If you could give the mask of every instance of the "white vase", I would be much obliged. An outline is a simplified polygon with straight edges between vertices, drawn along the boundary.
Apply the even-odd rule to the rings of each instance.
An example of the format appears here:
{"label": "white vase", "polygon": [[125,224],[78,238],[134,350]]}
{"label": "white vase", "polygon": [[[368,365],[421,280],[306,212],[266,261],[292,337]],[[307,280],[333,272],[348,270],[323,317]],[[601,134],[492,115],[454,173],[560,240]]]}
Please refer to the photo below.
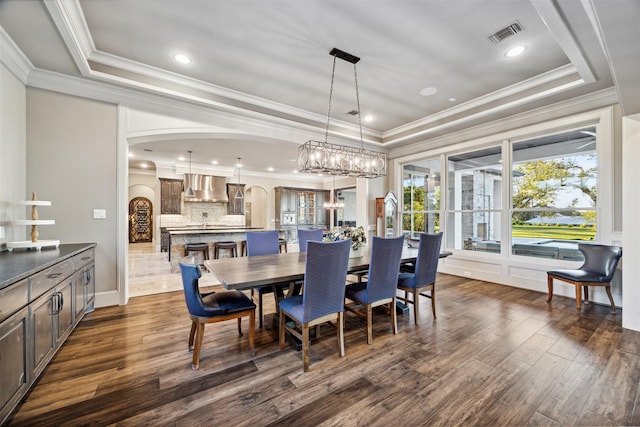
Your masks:
{"label": "white vase", "polygon": [[351,258],[355,258],[362,257],[363,255],[363,246],[361,246],[357,249],[355,249],[351,248],[349,257]]}

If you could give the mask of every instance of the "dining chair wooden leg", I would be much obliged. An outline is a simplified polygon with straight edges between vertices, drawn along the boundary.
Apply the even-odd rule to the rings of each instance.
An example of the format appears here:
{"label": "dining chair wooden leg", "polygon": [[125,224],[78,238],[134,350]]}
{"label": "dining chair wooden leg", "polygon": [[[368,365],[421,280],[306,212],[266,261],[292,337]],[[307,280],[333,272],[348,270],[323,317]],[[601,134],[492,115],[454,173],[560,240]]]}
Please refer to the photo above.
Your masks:
{"label": "dining chair wooden leg", "polygon": [[198,322],[197,324],[195,340],[195,346],[193,352],[192,369],[195,370],[199,369],[199,357],[202,345],[204,332],[204,323]]}
{"label": "dining chair wooden leg", "polygon": [[610,285],[609,286],[605,286],[605,290],[608,296],[609,300],[611,304],[612,314],[616,315],[616,310],[614,301],[612,295]]}
{"label": "dining chair wooden leg", "polygon": [[255,347],[255,310],[252,310],[249,315],[249,342],[250,352],[252,356],[256,354]]}
{"label": "dining chair wooden leg", "polygon": [[366,307],[366,311],[367,333],[367,343],[372,345],[372,305],[367,303]]}
{"label": "dining chair wooden leg", "polygon": [[306,372],[309,370],[309,327],[308,323],[302,323],[302,340],[303,362],[303,371]]}
{"label": "dining chair wooden leg", "polygon": [[188,345],[189,351],[193,351],[194,341],[195,334],[197,326],[197,321],[192,319],[192,321],[189,338]]}
{"label": "dining chair wooden leg", "polygon": [[435,319],[436,318],[436,314],[435,295],[435,283],[431,288],[431,301],[433,318]]}
{"label": "dining chair wooden leg", "polygon": [[417,325],[419,324],[419,293],[417,289],[413,289],[413,296],[414,316],[414,324]]}
{"label": "dining chair wooden leg", "polygon": [[588,286],[583,286],[584,301],[585,305],[588,305],[590,303],[589,296],[589,290]]}
{"label": "dining chair wooden leg", "polygon": [[279,346],[281,350],[285,348],[285,316],[284,312],[280,309],[279,320]]}
{"label": "dining chair wooden leg", "polygon": [[553,277],[550,275],[548,275],[548,297],[547,302],[551,302],[553,294]]}
{"label": "dining chair wooden leg", "polygon": [[582,287],[578,285],[575,286],[576,301],[577,311],[580,311],[582,307]]}
{"label": "dining chair wooden leg", "polygon": [[337,323],[336,327],[337,327],[338,342],[339,352],[340,357],[344,357],[345,353],[344,340],[344,313],[342,312],[338,312],[337,315],[338,316]]}
{"label": "dining chair wooden leg", "polygon": [[394,335],[398,334],[397,333],[397,322],[395,306],[396,306],[396,299],[392,297],[392,301],[390,303],[390,309],[392,326],[392,330]]}
{"label": "dining chair wooden leg", "polygon": [[243,336],[241,324],[241,317],[238,317],[237,321],[238,325],[238,334],[240,337]]}

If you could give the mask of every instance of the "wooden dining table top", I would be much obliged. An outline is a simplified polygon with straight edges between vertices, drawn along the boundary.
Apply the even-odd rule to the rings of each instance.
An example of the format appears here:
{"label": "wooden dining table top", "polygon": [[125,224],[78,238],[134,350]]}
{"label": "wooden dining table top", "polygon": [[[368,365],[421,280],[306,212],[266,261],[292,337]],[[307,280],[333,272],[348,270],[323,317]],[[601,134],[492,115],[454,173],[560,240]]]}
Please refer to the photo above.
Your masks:
{"label": "wooden dining table top", "polygon": [[[212,272],[225,288],[238,290],[249,289],[281,283],[301,280],[304,278],[306,259],[306,252],[290,252],[267,255],[246,257],[231,257],[204,261],[205,267]],[[370,260],[370,253],[369,246],[364,246],[361,256],[349,258],[348,272],[351,273],[368,269]],[[419,249],[404,245],[401,259],[401,263],[415,262]],[[452,254],[449,252],[442,252],[439,257],[445,257]]]}

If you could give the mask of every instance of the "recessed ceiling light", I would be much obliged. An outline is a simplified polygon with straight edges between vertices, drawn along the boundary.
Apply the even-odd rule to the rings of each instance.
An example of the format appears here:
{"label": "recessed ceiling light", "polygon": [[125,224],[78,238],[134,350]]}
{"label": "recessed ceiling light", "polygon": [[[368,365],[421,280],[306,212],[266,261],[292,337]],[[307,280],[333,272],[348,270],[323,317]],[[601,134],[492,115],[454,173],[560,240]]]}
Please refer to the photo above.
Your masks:
{"label": "recessed ceiling light", "polygon": [[189,64],[192,62],[191,58],[186,55],[178,53],[173,56],[176,61],[183,64]]}
{"label": "recessed ceiling light", "polygon": [[216,160],[214,160],[210,162],[214,165],[217,165],[218,163],[218,161]]}
{"label": "recessed ceiling light", "polygon": [[449,102],[453,102],[452,103],[457,101],[457,99],[453,97],[451,97],[450,99],[449,97]]}
{"label": "recessed ceiling light", "polygon": [[430,96],[435,94],[436,92],[437,94],[437,88],[433,87],[428,87],[421,90],[420,93],[423,96]]}
{"label": "recessed ceiling light", "polygon": [[269,167],[266,169],[270,172],[273,172],[274,170],[274,168],[273,167]]}
{"label": "recessed ceiling light", "polygon": [[133,158],[134,156],[135,155],[131,152],[129,152],[128,155],[129,158]]}
{"label": "recessed ceiling light", "polygon": [[294,169],[293,172],[295,174],[299,173],[300,172],[296,169]]}
{"label": "recessed ceiling light", "polygon": [[526,50],[526,46],[516,46],[507,51],[505,54],[506,57],[515,57],[521,54]]}
{"label": "recessed ceiling light", "polygon": [[180,161],[184,161],[187,159],[182,156],[179,156],[178,159]]}
{"label": "recessed ceiling light", "polygon": [[140,165],[142,168],[146,168],[149,166],[145,163],[141,163]]}
{"label": "recessed ceiling light", "polygon": [[367,122],[372,122],[373,120],[373,116],[369,114],[364,117],[364,121]]}

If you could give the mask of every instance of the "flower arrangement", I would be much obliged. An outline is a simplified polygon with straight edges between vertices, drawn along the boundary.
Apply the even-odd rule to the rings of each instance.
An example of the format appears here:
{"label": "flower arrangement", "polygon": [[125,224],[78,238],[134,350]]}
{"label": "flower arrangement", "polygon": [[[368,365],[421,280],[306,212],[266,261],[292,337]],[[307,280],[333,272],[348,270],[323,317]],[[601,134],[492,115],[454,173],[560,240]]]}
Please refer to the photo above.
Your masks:
{"label": "flower arrangement", "polygon": [[344,240],[350,239],[352,241],[351,246],[352,250],[357,250],[362,247],[363,244],[366,243],[366,233],[362,225],[358,227],[335,227],[330,230],[325,236],[323,240],[327,242],[335,241]]}

